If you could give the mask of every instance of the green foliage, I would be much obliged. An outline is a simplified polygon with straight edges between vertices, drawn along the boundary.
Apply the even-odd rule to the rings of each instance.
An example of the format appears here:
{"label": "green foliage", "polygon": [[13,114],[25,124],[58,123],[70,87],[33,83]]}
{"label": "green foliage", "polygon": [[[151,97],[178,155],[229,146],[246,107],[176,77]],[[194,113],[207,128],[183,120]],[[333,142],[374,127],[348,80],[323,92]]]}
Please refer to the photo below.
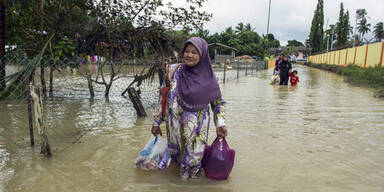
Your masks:
{"label": "green foliage", "polygon": [[370,22],[369,24],[366,17],[367,15],[367,11],[364,9],[358,9],[356,12],[357,15],[359,19],[357,26],[357,30],[360,34],[361,36],[361,40],[364,40],[364,35],[372,30],[370,29],[371,25]]}
{"label": "green foliage", "polygon": [[362,18],[358,23],[357,29],[360,34],[361,34],[362,38],[363,39],[364,39],[364,35],[372,30],[370,28],[371,24],[368,23],[366,18]]}
{"label": "green foliage", "polygon": [[377,41],[382,41],[380,40],[384,39],[384,33],[383,22],[380,22],[376,24],[374,28],[374,31],[373,31],[375,35],[375,37]]}
{"label": "green foliage", "polygon": [[171,38],[167,32],[175,28],[181,28],[185,31],[197,30],[202,29],[203,23],[209,21],[212,15],[200,10],[203,3],[208,0],[185,0],[184,6],[175,6],[170,3],[164,4],[163,1],[155,0],[137,0],[133,1],[117,0],[102,0],[98,1],[86,0],[67,0],[63,1],[51,0],[33,0],[29,1],[21,0],[15,0],[13,1],[7,1],[6,23],[7,43],[11,45],[17,45],[18,48],[25,50],[30,57],[33,57],[42,46],[42,42],[51,34],[55,34],[55,38],[52,42],[52,51],[57,59],[67,48],[61,48],[59,44],[66,38],[73,43],[74,48],[73,53],[76,55],[91,55],[100,52],[106,57],[112,59],[123,56],[128,57],[147,57],[148,55],[159,54],[167,55],[171,52],[174,42],[170,41]]}
{"label": "green foliage", "polygon": [[312,47],[312,51],[314,52],[321,51],[323,48],[323,29],[324,21],[323,4],[323,0],[318,0],[318,2],[314,15],[312,22],[311,28],[309,36],[309,40],[308,42],[310,47]]}
{"label": "green foliage", "polygon": [[295,47],[291,46],[287,46],[283,51],[283,54],[286,55],[292,55],[297,53],[298,51],[299,50]]}
{"label": "green foliage", "polygon": [[349,12],[344,12],[344,7],[342,2],[340,5],[340,9],[339,20],[336,25],[336,46],[339,47],[345,46],[347,44],[348,38],[350,31],[351,27],[349,21]]}
{"label": "green foliage", "polygon": [[[208,43],[219,43],[233,47],[239,50],[238,55],[246,55],[257,56],[263,59],[265,55],[268,54],[268,48],[275,47],[280,47],[280,42],[274,38],[273,34],[269,34],[268,36],[260,36],[257,32],[253,30],[251,24],[247,23],[248,24],[240,23],[235,27],[235,30],[231,27],[226,28],[223,32],[210,35],[208,31],[198,31],[190,36],[198,36],[202,37],[206,39]],[[230,54],[232,50],[218,48],[219,53],[224,54]],[[213,50],[210,54],[213,55]]]}
{"label": "green foliage", "polygon": [[293,46],[293,47],[304,46],[303,43],[296,40],[288,40],[288,46],[287,44],[288,47]]}

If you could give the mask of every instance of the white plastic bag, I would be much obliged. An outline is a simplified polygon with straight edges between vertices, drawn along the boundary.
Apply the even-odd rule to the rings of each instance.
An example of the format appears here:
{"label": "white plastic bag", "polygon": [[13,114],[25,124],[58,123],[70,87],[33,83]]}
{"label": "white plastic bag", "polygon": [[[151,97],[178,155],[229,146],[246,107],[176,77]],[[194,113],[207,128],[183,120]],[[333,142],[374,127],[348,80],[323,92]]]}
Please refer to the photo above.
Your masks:
{"label": "white plastic bag", "polygon": [[166,140],[165,140],[160,136],[156,136],[151,135],[146,145],[137,158],[135,163],[135,167],[140,169],[147,170],[151,170],[161,168],[159,169],[164,169],[169,166],[171,160],[170,158]]}

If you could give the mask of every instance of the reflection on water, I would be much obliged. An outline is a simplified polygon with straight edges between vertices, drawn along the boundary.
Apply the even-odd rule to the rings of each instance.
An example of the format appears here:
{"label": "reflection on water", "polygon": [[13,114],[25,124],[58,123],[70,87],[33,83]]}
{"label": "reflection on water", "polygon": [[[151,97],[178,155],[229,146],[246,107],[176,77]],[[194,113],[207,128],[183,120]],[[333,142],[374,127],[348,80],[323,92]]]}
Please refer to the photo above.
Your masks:
{"label": "reflection on water", "polygon": [[[272,86],[268,84],[272,71],[261,71],[222,85],[222,92],[228,104],[226,110],[229,133],[228,142],[236,151],[236,159],[235,166],[229,180],[218,182],[203,178],[183,181],[178,177],[178,170],[175,166],[163,171],[144,172],[133,168],[133,163],[139,151],[143,147],[150,135],[151,117],[136,120],[136,115],[129,101],[114,92],[109,100],[98,98],[89,101],[88,97],[74,99],[63,96],[48,100],[47,104],[49,128],[49,138],[53,151],[53,157],[45,160],[39,153],[39,147],[32,148],[28,146],[29,137],[27,128],[25,103],[0,102],[0,191],[384,191],[384,165],[384,100],[374,98],[372,90],[352,86],[343,82],[342,77],[326,72],[301,66],[293,66],[298,69],[301,82],[298,87]],[[156,95],[148,91],[148,105],[156,99]],[[209,142],[213,141],[215,133],[211,128]],[[232,71],[228,75],[234,77],[236,73]]]}

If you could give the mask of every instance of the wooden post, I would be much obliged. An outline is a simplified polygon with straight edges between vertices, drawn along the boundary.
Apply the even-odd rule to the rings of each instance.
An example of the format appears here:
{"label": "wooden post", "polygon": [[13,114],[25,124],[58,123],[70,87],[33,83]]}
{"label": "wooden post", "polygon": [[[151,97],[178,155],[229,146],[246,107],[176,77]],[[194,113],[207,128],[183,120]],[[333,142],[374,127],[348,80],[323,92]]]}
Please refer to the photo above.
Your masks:
{"label": "wooden post", "polygon": [[356,63],[355,62],[356,60],[357,48],[356,46],[354,52],[354,58],[353,62],[354,66]]}
{"label": "wooden post", "polygon": [[225,61],[224,64],[224,69],[223,80],[223,84],[225,84],[226,78],[226,71],[227,65],[227,61]]}
{"label": "wooden post", "polygon": [[255,62],[252,62],[251,67],[251,74],[253,74],[253,70],[254,66],[253,67],[254,63]]}
{"label": "wooden post", "polygon": [[239,77],[239,62],[236,62],[237,74],[237,80]]}
{"label": "wooden post", "polygon": [[[94,98],[94,92],[92,80],[92,76],[91,63],[90,57],[88,56],[87,60],[86,79],[87,77],[88,86],[90,93],[91,98]],[[98,73],[99,73],[99,69],[100,65],[98,65],[97,72]]]}
{"label": "wooden post", "polygon": [[338,63],[339,66],[340,64],[341,51],[337,51],[339,52]]}
{"label": "wooden post", "polygon": [[215,48],[214,51],[214,64],[218,63],[217,62],[217,48]]}
{"label": "wooden post", "polygon": [[90,92],[91,98],[94,98],[94,91],[92,82],[91,78],[91,74],[92,73],[88,72],[87,72],[86,76],[87,74],[88,87]]}
{"label": "wooden post", "polygon": [[28,107],[28,119],[29,123],[30,139],[31,146],[34,146],[34,137],[33,126],[32,109],[32,101],[30,88],[30,84],[32,80],[33,76],[33,71],[31,74],[27,74],[30,76],[27,78],[26,85],[27,103]]}
{"label": "wooden post", "polygon": [[128,90],[129,97],[133,104],[138,116],[141,117],[146,117],[147,115],[137,92],[133,87],[129,87]]}
{"label": "wooden post", "polygon": [[384,42],[382,42],[381,54],[380,59],[379,67],[382,67],[383,60],[384,48]]}
{"label": "wooden post", "polygon": [[45,157],[49,157],[52,156],[50,147],[48,143],[48,138],[46,134],[46,128],[42,107],[43,109],[42,101],[41,97],[36,93],[33,85],[30,85],[31,96],[33,100],[34,105],[34,109],[35,123],[38,129],[39,134],[41,138],[41,153],[44,154]]}
{"label": "wooden post", "polygon": [[245,72],[245,76],[247,76],[247,72],[248,62],[245,62],[246,66],[245,68],[246,68]]}
{"label": "wooden post", "polygon": [[159,82],[160,86],[161,86],[163,82],[165,77],[164,73],[165,69],[164,71],[165,67],[164,57],[162,54],[161,67],[158,68],[158,74]]}
{"label": "wooden post", "polygon": [[51,98],[53,95],[53,67],[51,66],[49,67],[50,71],[50,75],[49,80],[50,83],[49,92]]}

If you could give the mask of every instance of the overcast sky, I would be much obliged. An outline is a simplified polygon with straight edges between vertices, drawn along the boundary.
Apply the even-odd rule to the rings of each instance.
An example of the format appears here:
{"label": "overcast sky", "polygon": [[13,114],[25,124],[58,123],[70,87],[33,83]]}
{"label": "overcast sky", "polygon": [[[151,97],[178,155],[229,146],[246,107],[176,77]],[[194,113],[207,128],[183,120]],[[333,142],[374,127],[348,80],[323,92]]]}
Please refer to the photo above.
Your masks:
{"label": "overcast sky", "polygon": [[[268,6],[269,0],[209,0],[204,5],[203,10],[213,14],[211,21],[206,24],[205,28],[209,30],[211,34],[218,32],[222,32],[225,28],[230,26],[235,27],[239,22],[250,23],[255,30],[260,34],[266,34],[268,11]],[[310,29],[311,23],[318,0],[272,0],[271,9],[270,30],[281,43],[282,45],[286,44],[288,40],[296,39],[304,43],[308,36]],[[356,9],[363,8],[367,10],[369,18],[368,20],[371,24],[372,31],[375,24],[379,22],[384,22],[384,0],[324,0],[324,28],[326,27],[327,19],[329,19],[328,24],[332,24],[337,23],[340,9],[340,3],[344,2],[344,8],[350,11],[350,21],[353,26],[355,22],[355,13]]]}

